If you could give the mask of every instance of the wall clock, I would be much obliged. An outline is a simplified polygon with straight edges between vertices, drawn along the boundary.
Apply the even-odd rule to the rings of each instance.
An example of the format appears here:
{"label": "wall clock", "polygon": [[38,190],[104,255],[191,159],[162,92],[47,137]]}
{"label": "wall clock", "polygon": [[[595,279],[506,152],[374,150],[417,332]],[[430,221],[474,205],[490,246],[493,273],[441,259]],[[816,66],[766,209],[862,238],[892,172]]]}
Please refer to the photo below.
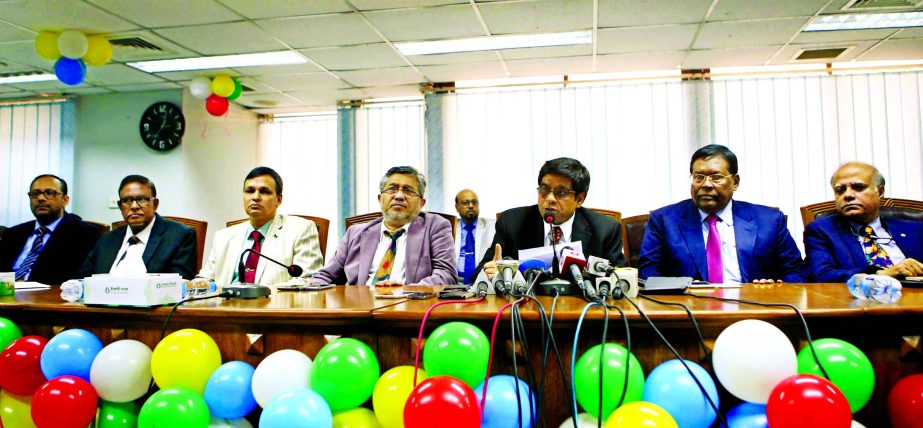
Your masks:
{"label": "wall clock", "polygon": [[146,109],[141,118],[139,128],[141,138],[148,147],[158,151],[169,151],[180,144],[185,131],[185,120],[181,109],[177,105],[167,102],[157,102]]}

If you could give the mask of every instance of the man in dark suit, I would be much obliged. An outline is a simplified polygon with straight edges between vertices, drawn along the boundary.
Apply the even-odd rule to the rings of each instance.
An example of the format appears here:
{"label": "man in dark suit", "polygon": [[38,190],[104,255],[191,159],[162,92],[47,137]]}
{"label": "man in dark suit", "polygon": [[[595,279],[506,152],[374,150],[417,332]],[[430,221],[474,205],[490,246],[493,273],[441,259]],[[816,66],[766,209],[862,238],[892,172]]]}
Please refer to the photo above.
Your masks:
{"label": "man in dark suit", "polygon": [[740,182],[736,155],[726,147],[719,145],[709,145],[699,149],[693,154],[690,164],[692,198],[653,211],[650,215],[639,257],[641,278],[656,276],[687,276],[713,283],[739,282],[805,282],[807,278],[805,266],[800,253],[786,226],[785,217],[778,209],[731,199]]}
{"label": "man in dark suit", "polygon": [[[622,247],[621,229],[618,223],[606,216],[582,207],[588,193],[590,182],[590,174],[583,164],[573,158],[558,158],[545,162],[538,173],[538,201],[536,205],[515,208],[502,212],[497,222],[493,243],[488,249],[475,272],[475,276],[483,269],[490,279],[497,272],[496,263],[504,253],[515,257],[519,250],[548,246],[554,240],[557,244],[564,245],[568,242],[581,241],[584,254],[608,259],[612,265],[621,267],[626,265]],[[553,218],[551,224],[545,222],[543,215],[548,212]]]}
{"label": "man in dark suit", "polygon": [[88,276],[97,273],[131,274],[156,273],[178,273],[185,279],[193,279],[197,260],[197,244],[195,230],[187,226],[164,218],[156,214],[159,202],[156,196],[156,187],[148,178],[138,175],[129,175],[123,179],[119,187],[119,205],[123,218],[127,224],[104,235],[100,238],[80,269],[81,276]]}
{"label": "man in dark suit", "polygon": [[46,174],[35,177],[30,186],[29,197],[31,210],[36,219],[13,227],[4,232],[0,245],[0,271],[16,271],[16,280],[40,282],[46,284],[59,284],[74,277],[80,265],[93,247],[99,237],[97,230],[78,216],[64,211],[69,201],[66,181],[54,175]]}
{"label": "man in dark suit", "polygon": [[879,216],[881,199],[884,194],[885,178],[873,165],[851,162],[843,165],[835,172],[831,179],[838,214],[815,220],[806,226],[804,236],[808,263],[813,279],[818,282],[844,282],[855,273],[880,274],[899,278],[923,275],[923,223]]}

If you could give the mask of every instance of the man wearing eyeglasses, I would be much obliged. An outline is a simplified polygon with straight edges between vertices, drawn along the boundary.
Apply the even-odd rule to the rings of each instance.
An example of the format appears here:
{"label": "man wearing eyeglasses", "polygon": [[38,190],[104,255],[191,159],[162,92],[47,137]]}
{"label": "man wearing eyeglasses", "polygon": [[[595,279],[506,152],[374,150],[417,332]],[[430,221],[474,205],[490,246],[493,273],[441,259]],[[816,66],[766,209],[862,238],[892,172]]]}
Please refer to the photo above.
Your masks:
{"label": "man wearing eyeglasses", "polygon": [[381,179],[379,200],[383,217],[367,223],[352,225],[342,238],[335,253],[325,266],[313,276],[311,282],[316,285],[334,284],[339,285],[369,285],[378,288],[396,287],[406,284],[447,285],[456,283],[457,265],[450,222],[438,215],[420,211],[426,203],[425,194],[426,178],[412,166],[400,166],[389,169]]}
{"label": "man wearing eyeglasses", "polygon": [[711,283],[774,282],[803,282],[807,280],[806,270],[801,254],[787,229],[784,214],[777,209],[732,199],[740,183],[737,156],[724,145],[708,145],[697,150],[692,156],[690,164],[692,198],[651,212],[639,258],[641,279],[656,276],[676,277],[685,276]]}
{"label": "man wearing eyeglasses", "polygon": [[159,203],[154,183],[147,178],[139,175],[128,175],[121,181],[118,192],[119,198],[118,205],[126,225],[118,228],[102,236],[80,268],[80,276],[83,277],[98,273],[127,274],[162,273],[178,273],[185,279],[190,279],[194,276],[197,259],[197,243],[195,230],[189,227],[162,217],[156,213]]}
{"label": "man wearing eyeglasses", "polygon": [[0,240],[0,271],[13,271],[17,281],[32,281],[47,284],[59,284],[74,277],[81,264],[100,236],[97,229],[74,214],[65,212],[69,199],[66,181],[54,175],[44,174],[33,179],[28,194],[31,210],[36,220],[26,222],[8,229]]}
{"label": "man wearing eyeglasses", "polygon": [[457,224],[455,250],[459,254],[458,267],[459,282],[463,284],[471,284],[474,277],[474,272],[478,263],[483,257],[493,240],[495,233],[495,219],[479,218],[479,200],[477,194],[469,189],[464,189],[455,196],[455,207],[460,219]]}
{"label": "man wearing eyeglasses", "polygon": [[831,185],[834,191],[837,214],[818,219],[806,225],[804,235],[807,258],[813,280],[820,282],[844,282],[855,273],[880,274],[900,278],[923,275],[923,223],[881,216],[880,209],[885,187],[885,178],[874,166],[856,162],[850,162],[840,166],[831,178]]}

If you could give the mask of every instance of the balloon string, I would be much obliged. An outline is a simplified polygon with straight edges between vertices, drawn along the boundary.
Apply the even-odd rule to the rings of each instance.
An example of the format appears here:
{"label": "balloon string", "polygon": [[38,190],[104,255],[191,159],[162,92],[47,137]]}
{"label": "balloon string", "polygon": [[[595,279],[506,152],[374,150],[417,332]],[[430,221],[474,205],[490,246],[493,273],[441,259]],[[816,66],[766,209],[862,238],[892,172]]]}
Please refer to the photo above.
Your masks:
{"label": "balloon string", "polygon": [[[500,318],[506,309],[523,301],[524,297],[517,300],[506,304],[497,312],[492,329],[490,343],[487,369],[484,384],[480,406],[481,406],[482,419],[483,421],[483,414],[485,407],[487,393],[487,389],[492,365],[492,358],[496,334]],[[514,354],[516,351],[514,348],[513,350]]]}
{"label": "balloon string", "polygon": [[471,304],[480,303],[486,299],[482,296],[474,300],[448,300],[436,303],[430,306],[425,313],[422,319],[418,335],[417,345],[415,354],[414,365],[413,387],[417,387],[417,374],[418,374],[421,346],[425,324],[432,311],[436,308],[443,305],[456,303],[465,304]]}
{"label": "balloon string", "polygon": [[200,138],[204,140],[206,136],[206,132],[208,127],[208,122],[205,122],[201,132],[200,134]]}

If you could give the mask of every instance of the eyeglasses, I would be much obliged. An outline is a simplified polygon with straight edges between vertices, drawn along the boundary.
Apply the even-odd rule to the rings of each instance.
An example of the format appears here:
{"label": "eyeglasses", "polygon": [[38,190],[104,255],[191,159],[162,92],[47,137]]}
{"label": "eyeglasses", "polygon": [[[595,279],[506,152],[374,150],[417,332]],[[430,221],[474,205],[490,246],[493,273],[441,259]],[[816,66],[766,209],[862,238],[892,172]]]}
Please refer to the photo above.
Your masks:
{"label": "eyeglasses", "polygon": [[479,201],[475,199],[473,200],[464,200],[458,201],[458,204],[463,206],[467,206],[469,205],[474,206],[478,206],[479,205]]}
{"label": "eyeglasses", "polygon": [[869,238],[875,241],[879,244],[884,245],[888,245],[890,244],[895,240],[891,237],[879,237],[875,235],[867,236],[863,234],[858,233],[855,229],[850,228],[852,236],[859,238]]}
{"label": "eyeglasses", "polygon": [[549,188],[545,186],[538,186],[537,190],[541,198],[545,198],[551,193],[553,193],[556,199],[561,200],[566,199],[577,193],[573,190],[565,189],[554,189],[553,191]]}
{"label": "eyeglasses", "polygon": [[128,197],[124,198],[121,198],[118,202],[121,207],[127,209],[131,207],[135,203],[137,203],[139,207],[144,208],[150,205],[151,201],[157,198],[145,197]]}
{"label": "eyeglasses", "polygon": [[414,190],[414,189],[408,186],[402,187],[393,186],[382,190],[382,194],[392,195],[391,196],[395,195],[399,192],[402,192],[405,196],[410,197],[417,197],[421,195]]}
{"label": "eyeglasses", "polygon": [[46,199],[51,199],[63,193],[52,189],[47,189],[42,191],[40,190],[32,190],[26,194],[32,199],[38,199],[39,195],[44,195]]}
{"label": "eyeglasses", "polygon": [[692,182],[696,184],[703,184],[707,180],[711,180],[713,184],[718,185],[723,184],[728,178],[733,177],[733,175],[711,174],[712,175],[698,174],[692,174],[691,177]]}

